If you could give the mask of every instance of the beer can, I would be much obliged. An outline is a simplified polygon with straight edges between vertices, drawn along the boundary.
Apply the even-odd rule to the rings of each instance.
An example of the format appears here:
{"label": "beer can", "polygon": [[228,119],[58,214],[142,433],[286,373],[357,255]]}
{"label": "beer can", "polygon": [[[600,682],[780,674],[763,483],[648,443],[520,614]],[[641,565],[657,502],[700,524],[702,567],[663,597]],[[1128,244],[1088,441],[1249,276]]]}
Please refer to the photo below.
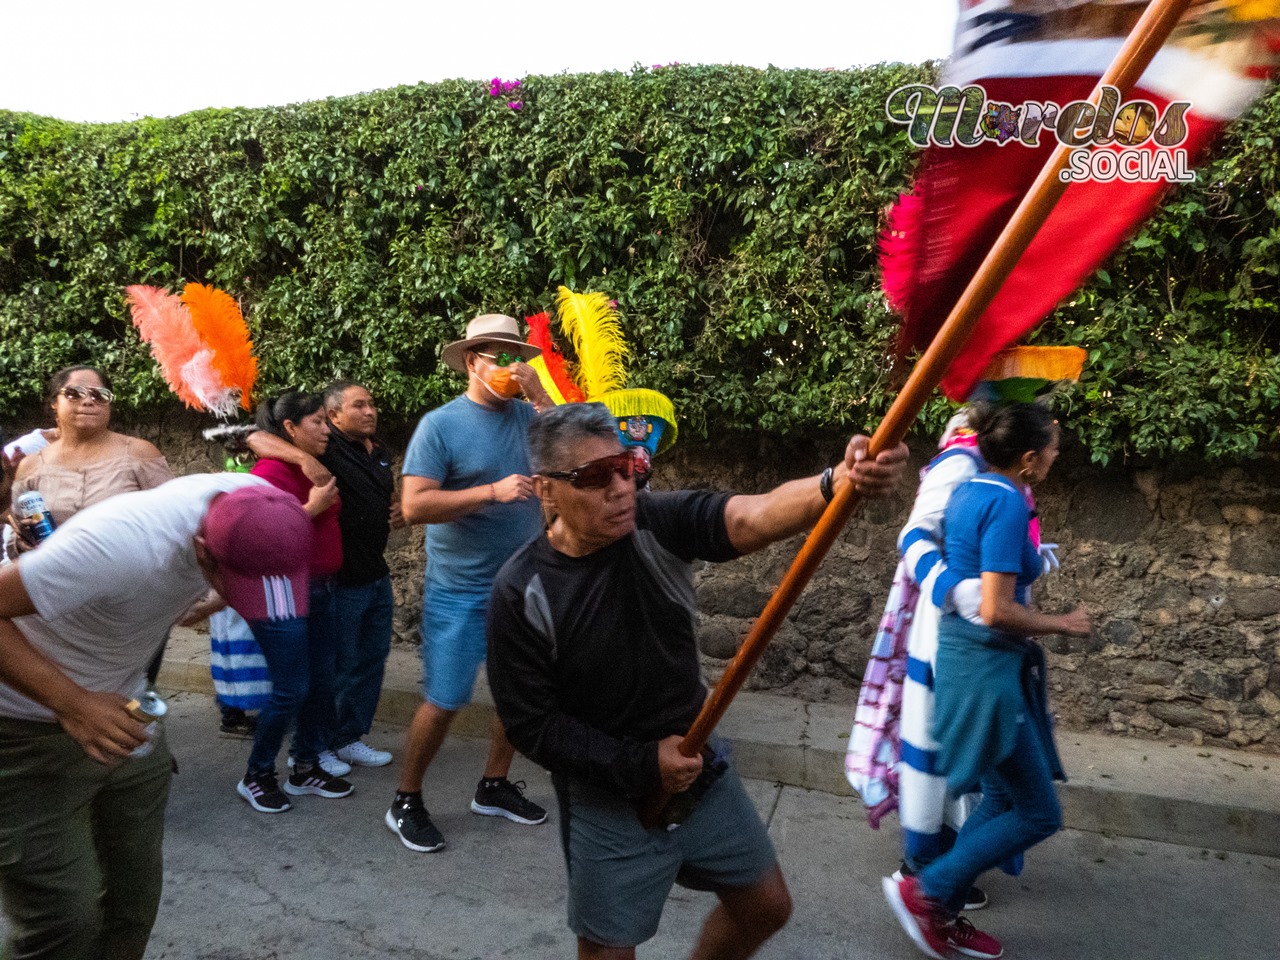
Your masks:
{"label": "beer can", "polygon": [[37,544],[45,540],[54,532],[55,524],[51,514],[48,510],[43,497],[38,491],[33,490],[20,495],[17,499],[14,506],[16,514],[20,519],[30,519],[34,521],[34,525],[30,529],[31,534]]}
{"label": "beer can", "polygon": [[145,731],[148,739],[133,750],[130,756],[141,757],[148,755],[153,748],[152,738],[157,731],[158,723],[168,712],[168,704],[153,691],[147,691],[142,697],[129,701],[126,705],[126,709],[135,720],[147,724]]}

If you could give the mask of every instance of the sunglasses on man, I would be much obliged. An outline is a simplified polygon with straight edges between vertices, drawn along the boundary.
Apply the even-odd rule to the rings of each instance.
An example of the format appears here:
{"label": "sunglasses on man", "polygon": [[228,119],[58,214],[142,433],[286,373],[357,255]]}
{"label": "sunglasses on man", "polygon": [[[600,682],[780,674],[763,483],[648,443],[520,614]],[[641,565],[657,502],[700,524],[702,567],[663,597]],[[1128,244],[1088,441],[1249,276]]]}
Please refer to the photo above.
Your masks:
{"label": "sunglasses on man", "polygon": [[499,367],[506,367],[514,363],[527,362],[524,357],[518,354],[514,354],[503,351],[495,354],[490,354],[477,352],[477,356],[479,356],[489,360]]}
{"label": "sunglasses on man", "polygon": [[96,387],[88,387],[76,385],[67,385],[57,392],[62,396],[69,400],[77,402],[89,398],[99,403],[108,404],[115,398],[112,391],[106,388]]}
{"label": "sunglasses on man", "polygon": [[637,490],[643,488],[651,476],[651,459],[645,447],[632,447],[622,452],[593,460],[567,471],[546,472],[541,476],[567,481],[577,489],[597,489],[608,487],[615,473],[626,479],[634,479]]}

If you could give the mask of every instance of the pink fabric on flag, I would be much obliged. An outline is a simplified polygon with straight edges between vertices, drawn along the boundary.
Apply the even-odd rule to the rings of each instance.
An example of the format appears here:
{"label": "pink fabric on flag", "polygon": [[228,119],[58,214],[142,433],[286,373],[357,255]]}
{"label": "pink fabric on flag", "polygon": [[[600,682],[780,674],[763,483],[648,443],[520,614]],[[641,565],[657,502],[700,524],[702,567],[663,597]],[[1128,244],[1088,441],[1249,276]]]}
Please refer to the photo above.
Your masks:
{"label": "pink fabric on flag", "polygon": [[[902,350],[923,349],[937,332],[1057,144],[1052,130],[1045,130],[1037,147],[1014,140],[1001,144],[989,139],[971,147],[933,145],[925,149],[913,189],[892,211],[882,246],[883,285],[889,302],[903,317]],[[1093,3],[1076,3],[1070,15],[1050,4],[1011,0],[968,0],[962,4],[956,54],[944,72],[943,84],[982,86],[987,100],[1017,106],[1029,102],[1065,104],[1087,98],[1124,38],[1108,31],[1116,24],[1126,28],[1143,6]],[[1117,181],[1072,183],[981,319],[964,352],[955,360],[942,383],[944,392],[955,401],[966,398],[993,356],[1039,324],[1143,224],[1169,188],[1167,183]],[[1277,50],[1273,21],[1245,25],[1231,20],[1215,37],[1204,29],[1210,17],[1222,18],[1222,6],[1198,2],[1125,100],[1149,100],[1161,113],[1170,102],[1191,101],[1183,147],[1194,164],[1221,130],[1260,92]],[[1079,34],[1063,32],[1068,17],[1078,24]],[[1002,31],[1006,36],[989,42],[984,39]],[[1150,141],[1139,149],[1155,151]]]}

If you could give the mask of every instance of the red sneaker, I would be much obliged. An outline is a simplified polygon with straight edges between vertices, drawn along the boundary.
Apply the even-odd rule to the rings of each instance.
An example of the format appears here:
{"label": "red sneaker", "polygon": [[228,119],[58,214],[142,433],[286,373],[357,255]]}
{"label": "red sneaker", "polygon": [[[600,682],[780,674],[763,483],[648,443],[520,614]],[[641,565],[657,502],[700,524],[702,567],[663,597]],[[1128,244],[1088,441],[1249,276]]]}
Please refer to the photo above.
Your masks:
{"label": "red sneaker", "polygon": [[972,923],[965,918],[961,917],[946,929],[946,942],[954,950],[966,956],[983,960],[999,960],[1003,955],[1002,945],[993,937],[976,929]]}
{"label": "red sneaker", "polygon": [[900,881],[887,877],[882,879],[882,889],[887,900],[904,930],[924,953],[935,960],[947,960],[951,950],[947,935],[954,930],[951,919],[946,916],[940,904],[923,893],[915,877],[904,876]]}

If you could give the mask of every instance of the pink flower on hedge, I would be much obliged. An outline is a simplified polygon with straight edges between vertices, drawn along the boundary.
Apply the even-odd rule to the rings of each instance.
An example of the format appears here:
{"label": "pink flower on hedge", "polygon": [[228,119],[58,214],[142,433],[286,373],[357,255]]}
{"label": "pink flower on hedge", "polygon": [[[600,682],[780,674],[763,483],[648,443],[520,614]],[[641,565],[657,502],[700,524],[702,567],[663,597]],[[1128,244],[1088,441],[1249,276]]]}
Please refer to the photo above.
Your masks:
{"label": "pink flower on hedge", "polygon": [[498,77],[494,77],[491,81],[489,91],[490,96],[497,97],[509,94],[518,89],[522,85],[520,80],[505,81]]}
{"label": "pink flower on hedge", "polygon": [[523,102],[520,100],[513,100],[508,102],[508,107],[513,110],[518,111],[523,108]]}

